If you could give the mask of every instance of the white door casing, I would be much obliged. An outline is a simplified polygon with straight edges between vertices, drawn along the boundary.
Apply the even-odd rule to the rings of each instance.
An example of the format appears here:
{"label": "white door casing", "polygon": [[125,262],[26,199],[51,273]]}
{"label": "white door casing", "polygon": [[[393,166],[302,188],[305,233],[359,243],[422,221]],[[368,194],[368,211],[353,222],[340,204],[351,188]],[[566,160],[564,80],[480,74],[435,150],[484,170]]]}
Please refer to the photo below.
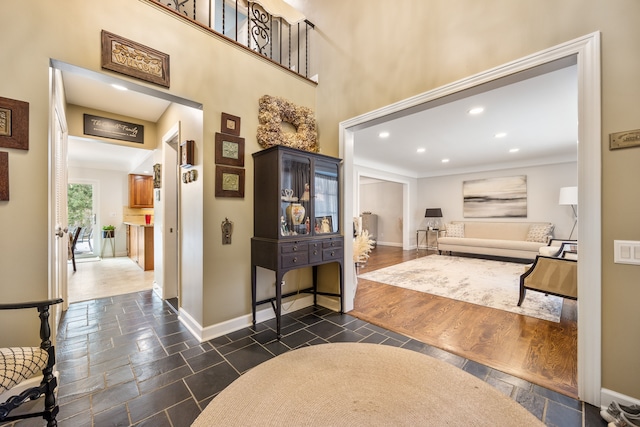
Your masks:
{"label": "white door casing", "polygon": [[[578,394],[581,400],[600,407],[601,395],[601,207],[601,117],[600,32],[595,32],[464,79],[345,121],[339,123],[339,155],[343,160],[343,173],[344,181],[342,230],[350,230],[354,212],[354,186],[359,182],[353,165],[355,132],[369,123],[379,122],[383,118],[418,105],[539,66],[570,57],[576,56],[578,76],[578,197],[580,205],[580,219],[577,230],[581,241],[581,252],[578,267],[578,292],[580,296],[578,316]],[[344,274],[344,307],[346,312],[353,309],[356,286],[354,275]],[[345,265],[349,265],[352,258],[352,245],[345,245]]]}
{"label": "white door casing", "polygon": [[[49,194],[49,207],[50,211],[49,218],[49,297],[63,299],[62,310],[66,311],[68,307],[67,276],[69,238],[68,234],[67,213],[67,138],[68,134],[65,111],[64,89],[60,70],[50,68],[51,89],[52,93],[51,99],[49,159],[50,163]],[[54,330],[59,320],[59,311],[54,311]]]}

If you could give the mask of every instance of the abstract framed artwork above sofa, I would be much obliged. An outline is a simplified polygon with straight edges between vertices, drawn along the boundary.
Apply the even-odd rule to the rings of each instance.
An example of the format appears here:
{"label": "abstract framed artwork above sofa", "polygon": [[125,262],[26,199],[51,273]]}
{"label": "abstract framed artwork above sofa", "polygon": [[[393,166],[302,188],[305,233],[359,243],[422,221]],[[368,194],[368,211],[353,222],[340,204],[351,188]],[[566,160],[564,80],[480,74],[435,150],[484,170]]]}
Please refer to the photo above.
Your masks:
{"label": "abstract framed artwork above sofa", "polygon": [[519,175],[521,176],[501,177],[463,181],[463,216],[467,218],[527,218],[527,175]]}

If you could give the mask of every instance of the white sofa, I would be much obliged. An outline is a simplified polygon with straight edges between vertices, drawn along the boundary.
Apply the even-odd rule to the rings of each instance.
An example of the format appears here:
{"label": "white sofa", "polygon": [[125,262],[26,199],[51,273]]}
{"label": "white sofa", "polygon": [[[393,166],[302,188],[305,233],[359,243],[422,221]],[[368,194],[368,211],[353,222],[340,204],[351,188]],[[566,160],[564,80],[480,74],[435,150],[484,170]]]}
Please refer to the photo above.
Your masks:
{"label": "white sofa", "polygon": [[438,249],[440,253],[447,252],[454,252],[523,259],[534,260],[539,253],[541,246],[547,245],[552,236],[554,224],[546,222],[494,222],[472,221],[453,221],[445,225],[445,229],[438,239]]}

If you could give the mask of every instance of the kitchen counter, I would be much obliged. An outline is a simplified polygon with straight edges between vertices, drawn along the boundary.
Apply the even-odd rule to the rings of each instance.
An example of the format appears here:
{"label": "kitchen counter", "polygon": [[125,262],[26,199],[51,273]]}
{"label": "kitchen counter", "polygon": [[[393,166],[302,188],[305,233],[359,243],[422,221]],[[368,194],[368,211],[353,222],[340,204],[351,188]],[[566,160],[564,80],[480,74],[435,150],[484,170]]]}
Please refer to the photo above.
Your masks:
{"label": "kitchen counter", "polygon": [[154,225],[134,222],[123,222],[127,227],[127,253],[129,257],[145,271],[154,269]]}

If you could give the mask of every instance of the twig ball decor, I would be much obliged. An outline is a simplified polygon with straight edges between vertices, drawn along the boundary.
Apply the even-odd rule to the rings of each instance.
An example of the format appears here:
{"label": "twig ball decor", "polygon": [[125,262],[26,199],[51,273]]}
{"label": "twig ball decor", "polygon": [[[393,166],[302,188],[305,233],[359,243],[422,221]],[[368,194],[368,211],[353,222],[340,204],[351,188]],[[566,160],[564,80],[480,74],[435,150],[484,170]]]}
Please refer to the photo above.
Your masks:
{"label": "twig ball decor", "polygon": [[[282,145],[310,152],[318,152],[316,122],[313,111],[309,108],[296,105],[282,98],[268,95],[263,95],[259,101],[259,124],[257,132],[257,139],[259,144],[264,148],[269,148],[276,145]],[[296,130],[296,132],[286,132],[282,130],[282,122],[291,124]]]}

